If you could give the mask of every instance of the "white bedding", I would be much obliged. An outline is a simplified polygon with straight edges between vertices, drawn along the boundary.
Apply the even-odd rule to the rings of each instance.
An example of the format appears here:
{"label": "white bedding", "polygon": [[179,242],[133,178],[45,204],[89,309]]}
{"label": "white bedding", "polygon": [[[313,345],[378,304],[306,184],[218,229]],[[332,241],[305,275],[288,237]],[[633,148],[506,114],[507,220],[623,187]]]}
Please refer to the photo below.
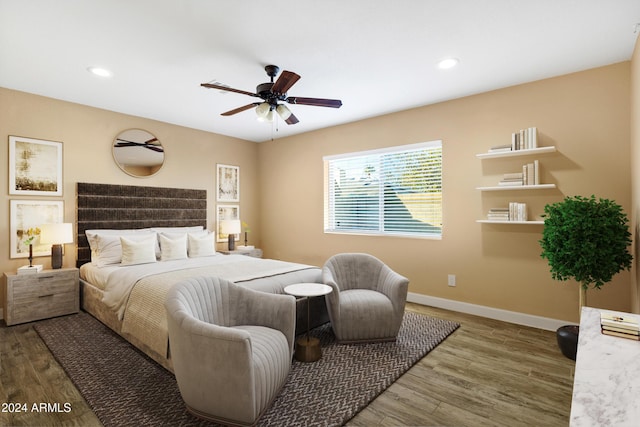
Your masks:
{"label": "white bedding", "polygon": [[[128,298],[131,291],[137,282],[144,278],[159,274],[178,271],[189,270],[184,272],[184,277],[191,277],[201,275],[212,275],[236,282],[258,279],[308,269],[318,268],[312,266],[275,260],[254,258],[242,255],[218,255],[208,257],[184,259],[126,266],[120,264],[97,267],[88,263],[80,267],[81,278],[104,291],[103,303],[118,314],[118,318],[122,321]],[[258,289],[270,292],[278,291],[275,289]]]}

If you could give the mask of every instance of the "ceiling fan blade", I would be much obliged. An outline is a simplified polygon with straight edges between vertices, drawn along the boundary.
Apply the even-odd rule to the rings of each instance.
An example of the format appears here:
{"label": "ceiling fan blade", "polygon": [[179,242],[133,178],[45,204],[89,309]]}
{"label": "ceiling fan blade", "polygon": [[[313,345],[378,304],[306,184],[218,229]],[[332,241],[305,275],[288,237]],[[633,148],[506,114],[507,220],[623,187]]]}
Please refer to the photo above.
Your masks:
{"label": "ceiling fan blade", "polygon": [[296,116],[292,113],[290,115],[285,121],[288,125],[292,125],[298,123],[299,121]]}
{"label": "ceiling fan blade", "polygon": [[284,70],[280,75],[277,80],[271,88],[271,92],[281,94],[285,94],[301,77],[297,74],[290,71]]}
{"label": "ceiling fan blade", "polygon": [[247,95],[255,97],[260,97],[258,94],[242,90],[232,88],[220,85],[209,83],[202,83],[201,86],[207,88],[215,89],[233,92]]}
{"label": "ceiling fan blade", "polygon": [[286,101],[291,104],[305,105],[327,107],[335,108],[339,108],[343,105],[341,100],[327,99],[316,98],[298,97],[288,97]]}
{"label": "ceiling fan blade", "polygon": [[261,103],[252,103],[247,105],[228,111],[220,114],[223,116],[230,116],[244,111],[252,108],[260,104]]}

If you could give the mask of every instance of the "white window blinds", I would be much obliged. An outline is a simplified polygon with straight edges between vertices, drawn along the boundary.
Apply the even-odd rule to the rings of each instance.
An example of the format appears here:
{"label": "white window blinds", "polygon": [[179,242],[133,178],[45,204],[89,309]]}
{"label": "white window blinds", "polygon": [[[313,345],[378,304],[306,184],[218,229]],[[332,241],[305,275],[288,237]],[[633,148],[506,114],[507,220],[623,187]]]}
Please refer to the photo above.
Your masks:
{"label": "white window blinds", "polygon": [[325,204],[325,232],[427,236],[441,237],[442,221],[442,144],[440,140],[426,143],[415,144],[387,149],[324,157],[327,181]]}

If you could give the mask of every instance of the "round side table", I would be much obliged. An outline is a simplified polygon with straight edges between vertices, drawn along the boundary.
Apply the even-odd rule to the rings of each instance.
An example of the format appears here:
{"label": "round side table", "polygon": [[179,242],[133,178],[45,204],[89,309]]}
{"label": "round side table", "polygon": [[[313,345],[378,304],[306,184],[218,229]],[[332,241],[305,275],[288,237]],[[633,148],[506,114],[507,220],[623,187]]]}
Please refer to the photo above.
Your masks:
{"label": "round side table", "polygon": [[300,283],[298,284],[289,285],[284,288],[285,293],[298,297],[304,297],[307,301],[307,331],[306,336],[298,338],[296,341],[295,358],[302,362],[313,362],[319,360],[322,356],[321,352],[320,341],[318,338],[310,337],[310,309],[309,298],[326,295],[332,292],[332,288],[327,285],[316,283]]}

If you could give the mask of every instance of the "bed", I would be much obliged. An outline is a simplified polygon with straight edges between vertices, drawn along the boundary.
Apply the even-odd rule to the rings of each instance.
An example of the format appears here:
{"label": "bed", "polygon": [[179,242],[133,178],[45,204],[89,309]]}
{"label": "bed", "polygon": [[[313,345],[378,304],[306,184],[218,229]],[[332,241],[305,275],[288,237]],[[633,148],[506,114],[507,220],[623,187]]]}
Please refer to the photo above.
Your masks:
{"label": "bed", "polygon": [[[223,255],[212,250],[214,236],[206,230],[207,199],[206,190],[166,188],[86,183],[77,183],[77,265],[80,269],[81,299],[82,308],[123,337],[168,370],[172,370],[164,304],[165,293],[175,283],[188,277],[211,275],[228,279],[239,285],[270,293],[284,293],[283,288],[288,284],[306,282],[321,282],[321,269],[315,266],[239,255]],[[323,299],[312,299],[314,326],[328,321]],[[299,299],[297,330],[306,329],[306,305]]]}

